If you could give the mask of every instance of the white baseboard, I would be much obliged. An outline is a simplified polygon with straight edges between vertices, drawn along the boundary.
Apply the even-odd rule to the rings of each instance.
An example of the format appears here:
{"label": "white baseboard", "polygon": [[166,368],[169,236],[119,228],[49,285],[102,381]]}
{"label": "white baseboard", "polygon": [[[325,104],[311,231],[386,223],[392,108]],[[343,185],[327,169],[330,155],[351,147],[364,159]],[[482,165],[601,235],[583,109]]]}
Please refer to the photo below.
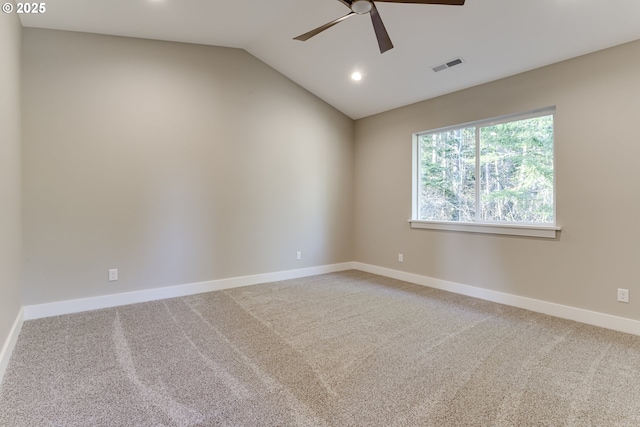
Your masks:
{"label": "white baseboard", "polygon": [[1,351],[0,352],[0,385],[1,383],[9,363],[9,360],[17,342],[22,326],[24,322],[24,310],[21,308],[15,320],[7,338],[5,341]]}
{"label": "white baseboard", "polygon": [[636,335],[640,335],[640,321],[625,318],[505,293],[438,279],[358,262],[343,263],[224,279],[167,287],[42,304],[25,306],[21,309],[5,342],[0,353],[0,383],[4,375],[24,321],[28,320],[98,309],[184,296],[213,291],[310,276],[346,270],[355,269],[412,283],[533,311],[592,325]]}
{"label": "white baseboard", "polygon": [[352,262],[343,263],[253,275],[166,287],[79,299],[24,306],[24,319],[29,320],[60,315],[118,306],[191,295],[201,293],[271,282],[291,279],[339,271],[354,269]]}
{"label": "white baseboard", "polygon": [[297,278],[351,269],[355,269],[442,290],[508,305],[592,325],[636,335],[640,335],[640,321],[534,299],[481,288],[358,262],[343,263],[224,279],[146,290],[34,305],[24,306],[0,355],[0,373],[12,350],[24,320],[28,320],[104,308],[184,296],[213,291]]}
{"label": "white baseboard", "polygon": [[353,262],[353,268],[359,270],[408,282],[494,302],[525,309],[549,315],[631,334],[640,335],[640,321],[630,319],[563,305],[495,291],[410,273],[358,262]]}

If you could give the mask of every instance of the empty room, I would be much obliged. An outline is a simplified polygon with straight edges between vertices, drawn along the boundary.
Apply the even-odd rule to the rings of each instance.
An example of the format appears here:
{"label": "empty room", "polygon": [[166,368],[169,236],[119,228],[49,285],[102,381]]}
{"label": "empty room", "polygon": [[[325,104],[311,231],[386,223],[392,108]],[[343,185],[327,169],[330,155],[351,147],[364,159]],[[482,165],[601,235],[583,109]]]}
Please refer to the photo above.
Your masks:
{"label": "empty room", "polygon": [[5,0],[0,15],[0,427],[55,426],[475,426],[640,426],[640,33],[638,0],[372,0],[60,0],[30,3]]}

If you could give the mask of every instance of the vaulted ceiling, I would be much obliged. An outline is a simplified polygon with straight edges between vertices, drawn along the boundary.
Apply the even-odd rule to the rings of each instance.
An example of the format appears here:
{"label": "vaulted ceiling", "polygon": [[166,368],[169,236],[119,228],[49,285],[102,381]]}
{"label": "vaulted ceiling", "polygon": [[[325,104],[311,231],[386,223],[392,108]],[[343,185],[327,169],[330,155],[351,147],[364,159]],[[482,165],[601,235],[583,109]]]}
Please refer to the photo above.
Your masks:
{"label": "vaulted ceiling", "polygon": [[[340,23],[305,42],[292,40],[297,36],[348,13],[350,9],[338,0],[56,0],[46,3],[46,13],[19,15],[23,26],[57,29],[240,48],[246,50],[350,117],[357,119],[616,45],[640,39],[640,0],[467,0],[465,6],[375,3],[395,47],[381,55],[369,15],[355,16]],[[462,57],[462,64],[436,73],[431,67]],[[362,81],[354,82],[349,76],[355,71],[363,73]]]}

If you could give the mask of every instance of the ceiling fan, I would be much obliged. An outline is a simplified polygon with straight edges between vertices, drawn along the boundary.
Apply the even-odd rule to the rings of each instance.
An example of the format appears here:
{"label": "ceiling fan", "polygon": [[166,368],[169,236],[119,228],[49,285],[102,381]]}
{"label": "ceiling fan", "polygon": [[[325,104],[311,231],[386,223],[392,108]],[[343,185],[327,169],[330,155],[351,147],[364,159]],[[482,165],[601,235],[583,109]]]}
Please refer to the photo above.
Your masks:
{"label": "ceiling fan", "polygon": [[[327,29],[355,15],[359,15],[370,14],[381,54],[394,47],[378,12],[373,0],[338,0],[352,10],[348,14],[306,33],[294,38],[294,40],[305,41]],[[464,5],[465,0],[374,0],[379,2],[400,3],[428,4],[449,5],[455,5],[460,6]]]}

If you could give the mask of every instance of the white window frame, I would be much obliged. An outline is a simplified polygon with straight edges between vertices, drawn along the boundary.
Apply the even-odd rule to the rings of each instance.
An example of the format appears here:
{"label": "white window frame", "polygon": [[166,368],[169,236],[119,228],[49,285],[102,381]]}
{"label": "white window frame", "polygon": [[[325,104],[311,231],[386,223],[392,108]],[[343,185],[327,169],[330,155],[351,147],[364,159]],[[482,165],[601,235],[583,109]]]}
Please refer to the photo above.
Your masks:
{"label": "white window frame", "polygon": [[[556,233],[562,229],[556,222],[556,188],[555,153],[556,149],[555,136],[555,107],[547,107],[523,113],[512,114],[436,129],[414,133],[412,139],[412,217],[409,221],[411,229],[427,229],[462,232],[510,235],[547,238],[556,238]],[[509,122],[528,119],[548,115],[554,116],[553,172],[553,222],[549,224],[526,223],[520,222],[488,222],[484,221],[468,222],[446,221],[427,221],[418,219],[419,183],[420,166],[419,161],[419,139],[422,135],[451,131],[457,129],[473,127],[477,128]],[[480,132],[476,131],[476,177],[480,176],[478,156],[480,152]],[[479,212],[479,182],[476,178],[476,212]]]}

